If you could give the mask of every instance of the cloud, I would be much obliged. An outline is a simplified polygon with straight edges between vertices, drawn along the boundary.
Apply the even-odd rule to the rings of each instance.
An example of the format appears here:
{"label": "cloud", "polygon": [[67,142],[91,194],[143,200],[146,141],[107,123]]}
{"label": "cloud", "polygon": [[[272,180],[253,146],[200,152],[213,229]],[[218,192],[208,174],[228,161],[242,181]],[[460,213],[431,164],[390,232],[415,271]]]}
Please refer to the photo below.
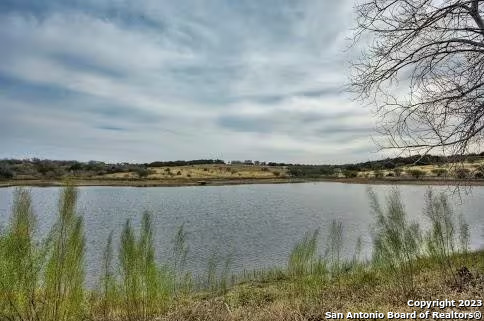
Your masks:
{"label": "cloud", "polygon": [[8,1],[0,3],[0,113],[0,157],[35,157],[115,161],[145,161],[215,157],[227,159],[254,159],[313,163],[344,162],[374,158],[371,136],[373,124],[369,111],[354,103],[344,90],[348,72],[346,61],[353,53],[344,51],[351,21],[352,2],[348,0],[339,2],[310,0],[298,1],[169,1],[141,0],[136,2],[103,0],[69,1],[51,0],[40,2],[32,0]]}

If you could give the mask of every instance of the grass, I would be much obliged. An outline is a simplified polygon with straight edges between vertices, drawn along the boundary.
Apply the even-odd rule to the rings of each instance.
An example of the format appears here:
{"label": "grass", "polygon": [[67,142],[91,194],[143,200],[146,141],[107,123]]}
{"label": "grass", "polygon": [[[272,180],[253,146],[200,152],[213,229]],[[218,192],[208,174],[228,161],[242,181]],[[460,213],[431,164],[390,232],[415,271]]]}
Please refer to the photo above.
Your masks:
{"label": "grass", "polygon": [[373,192],[369,193],[371,207],[374,214],[373,233],[373,258],[368,261],[360,261],[361,239],[356,242],[353,258],[342,259],[344,228],[342,222],[334,221],[330,224],[327,239],[320,245],[319,230],[307,233],[294,247],[288,258],[287,267],[250,271],[234,276],[230,274],[231,258],[219,258],[215,252],[207,261],[207,271],[203,280],[196,280],[185,270],[188,236],[182,225],[176,232],[172,244],[173,248],[171,260],[160,265],[156,259],[151,214],[144,212],[139,233],[135,232],[129,220],[124,225],[116,257],[112,235],[108,236],[101,266],[103,271],[97,288],[89,290],[84,287],[85,274],[84,269],[85,245],[82,217],[76,212],[77,190],[71,185],[61,191],[57,220],[48,236],[39,242],[35,241],[36,217],[33,212],[30,194],[25,188],[15,190],[10,223],[0,234],[0,320],[47,320],[253,320],[317,320],[327,318],[326,312],[413,312],[406,304],[408,299],[481,299],[484,292],[484,252],[469,252],[469,228],[463,218],[455,215],[445,195],[427,191],[424,213],[430,224],[430,229],[422,230],[418,223],[409,221],[398,191],[394,190],[388,195],[383,206]]}
{"label": "grass", "polygon": [[[169,180],[194,179],[194,180],[215,179],[262,179],[282,177],[287,177],[287,171],[284,167],[278,166],[241,165],[209,164],[205,165],[196,165],[165,167],[156,167],[150,168],[151,172],[146,179]],[[107,179],[134,179],[138,177],[137,172],[131,172],[127,173],[119,173],[107,174],[97,177]]]}
{"label": "grass", "polygon": [[[140,177],[138,171],[112,173],[108,174],[95,174],[84,176],[69,175],[62,177],[49,177],[36,178],[19,175],[14,179],[8,179],[0,182],[0,187],[17,186],[62,186],[66,180],[80,186],[137,186],[141,187],[162,186],[224,185],[254,183],[260,184],[265,183],[286,183],[322,181],[357,183],[423,184],[430,185],[484,185],[483,174],[484,163],[447,164],[443,167],[438,165],[402,166],[394,169],[382,170],[343,171],[342,173],[323,174],[319,173],[302,177],[292,176],[288,167],[282,166],[236,165],[215,164],[166,167],[156,167],[148,168],[146,176]],[[467,170],[463,177],[461,171],[457,171],[459,165]]]}

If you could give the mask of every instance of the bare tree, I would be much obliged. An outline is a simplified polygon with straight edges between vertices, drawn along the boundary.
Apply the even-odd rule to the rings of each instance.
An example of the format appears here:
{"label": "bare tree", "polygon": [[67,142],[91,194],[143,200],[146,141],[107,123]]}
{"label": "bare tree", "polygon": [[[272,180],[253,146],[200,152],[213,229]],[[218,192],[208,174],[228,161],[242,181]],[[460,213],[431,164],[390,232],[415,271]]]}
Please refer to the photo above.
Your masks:
{"label": "bare tree", "polygon": [[389,143],[382,146],[426,153],[437,148],[446,153],[455,154],[463,154],[471,151],[480,151],[484,133],[484,23],[483,18],[484,0],[363,0],[356,5],[357,21],[355,44],[364,47],[362,57],[353,63],[352,88],[364,99],[375,106],[377,113],[381,118],[378,129],[382,133],[389,136]]}

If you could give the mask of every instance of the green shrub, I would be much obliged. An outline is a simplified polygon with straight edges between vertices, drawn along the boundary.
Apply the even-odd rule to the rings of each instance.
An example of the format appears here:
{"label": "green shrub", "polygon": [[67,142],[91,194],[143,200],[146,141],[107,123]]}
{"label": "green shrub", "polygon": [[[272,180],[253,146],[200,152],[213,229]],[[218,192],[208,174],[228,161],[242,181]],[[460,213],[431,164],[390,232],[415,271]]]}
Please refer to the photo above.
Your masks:
{"label": "green shrub", "polygon": [[137,174],[139,178],[143,178],[148,177],[151,173],[152,175],[153,171],[145,167],[139,167],[135,169],[135,173]]}

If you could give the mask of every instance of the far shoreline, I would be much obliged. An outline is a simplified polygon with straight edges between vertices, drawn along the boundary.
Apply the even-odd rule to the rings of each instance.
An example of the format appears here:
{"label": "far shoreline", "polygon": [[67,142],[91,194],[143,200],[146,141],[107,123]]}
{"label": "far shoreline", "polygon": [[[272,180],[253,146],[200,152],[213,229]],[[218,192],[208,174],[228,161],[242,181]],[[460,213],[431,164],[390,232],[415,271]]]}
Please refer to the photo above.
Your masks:
{"label": "far shoreline", "polygon": [[373,178],[265,178],[219,179],[208,179],[204,180],[190,179],[158,180],[160,179],[80,179],[70,178],[63,180],[55,179],[51,180],[43,179],[15,180],[10,180],[0,181],[0,188],[27,186],[34,187],[51,187],[62,186],[68,183],[78,186],[97,186],[126,187],[173,187],[196,186],[222,186],[235,185],[258,184],[285,184],[300,183],[325,182],[351,184],[384,185],[429,185],[452,186],[484,186],[484,179],[453,179],[431,178],[412,179],[406,178],[383,178],[379,179]]}

